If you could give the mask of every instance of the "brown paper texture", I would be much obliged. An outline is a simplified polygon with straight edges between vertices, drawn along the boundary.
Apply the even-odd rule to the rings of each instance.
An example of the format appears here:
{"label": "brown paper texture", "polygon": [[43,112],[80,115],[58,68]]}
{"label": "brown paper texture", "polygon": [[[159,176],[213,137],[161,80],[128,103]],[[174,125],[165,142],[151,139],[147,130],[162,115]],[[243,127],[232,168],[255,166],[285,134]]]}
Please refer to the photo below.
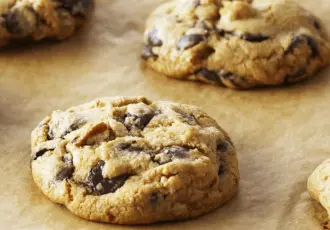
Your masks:
{"label": "brown paper texture", "polygon": [[[186,82],[165,78],[151,71],[142,71],[139,56],[145,19],[154,8],[165,1],[157,0],[96,0],[94,15],[90,23],[75,36],[63,42],[45,42],[1,50],[0,55],[0,162],[0,229],[52,229],[56,230],[79,229],[87,230],[92,229],[162,229],[255,230],[261,229],[270,230],[317,230],[321,228],[315,217],[315,207],[306,190],[307,178],[317,165],[330,156],[330,69],[325,70],[314,79],[289,87],[239,91],[191,82]],[[29,166],[30,154],[30,133],[41,119],[56,109],[63,109],[101,97],[117,95],[129,96],[136,95],[144,95],[153,100],[167,100],[197,105],[211,115],[230,134],[237,148],[241,177],[239,193],[234,199],[212,213],[192,220],[144,226],[117,226],[86,221],[75,216],[64,208],[52,202],[42,194],[32,180]],[[300,2],[322,19],[330,31],[330,0],[301,0]]]}

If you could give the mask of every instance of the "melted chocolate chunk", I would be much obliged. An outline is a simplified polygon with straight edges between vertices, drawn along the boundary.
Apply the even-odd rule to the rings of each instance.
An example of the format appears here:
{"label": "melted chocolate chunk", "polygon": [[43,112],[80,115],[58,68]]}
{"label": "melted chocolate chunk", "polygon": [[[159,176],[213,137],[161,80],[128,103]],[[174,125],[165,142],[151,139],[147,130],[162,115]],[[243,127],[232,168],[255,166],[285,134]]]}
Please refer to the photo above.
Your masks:
{"label": "melted chocolate chunk", "polygon": [[18,15],[18,11],[10,11],[5,17],[5,26],[8,32],[12,34],[19,35],[23,35],[24,33],[24,29],[19,20]]}
{"label": "melted chocolate chunk", "polygon": [[258,34],[250,34],[248,33],[243,35],[242,34],[241,38],[247,41],[252,42],[261,42],[269,39],[270,37],[266,35]]}
{"label": "melted chocolate chunk", "polygon": [[54,135],[52,131],[53,130],[49,130],[47,134],[47,140],[53,140],[54,139]]}
{"label": "melted chocolate chunk", "polygon": [[62,3],[63,8],[70,10],[72,10],[76,5],[81,4],[84,8],[88,8],[92,3],[92,0],[60,0]]}
{"label": "melted chocolate chunk", "polygon": [[91,186],[91,187],[95,186],[99,183],[104,179],[102,175],[102,169],[105,164],[105,162],[103,161],[99,161],[96,166],[95,166],[91,169],[87,178],[87,184]]}
{"label": "melted chocolate chunk", "polygon": [[151,31],[148,35],[148,41],[149,45],[154,46],[162,46],[163,44],[162,40],[158,37],[158,33],[157,29],[155,29]]}
{"label": "melted chocolate chunk", "polygon": [[224,141],[219,141],[217,142],[216,151],[217,157],[220,167],[219,165],[218,175],[220,175],[224,173],[224,170],[225,168],[223,164],[220,159],[221,159],[221,157],[228,149],[228,143]]}
{"label": "melted chocolate chunk", "polygon": [[292,39],[291,43],[285,52],[285,54],[292,53],[294,49],[298,46],[303,42],[304,42],[304,40],[303,36],[296,36]]}
{"label": "melted chocolate chunk", "polygon": [[158,115],[162,114],[162,111],[158,109],[158,110],[155,111],[154,116],[158,116]]}
{"label": "melted chocolate chunk", "polygon": [[142,50],[141,55],[141,57],[145,60],[149,59],[150,58],[156,58],[159,56],[155,54],[154,54],[152,50],[152,47],[148,45],[145,45]]}
{"label": "melted chocolate chunk", "polygon": [[207,25],[204,21],[199,21],[195,24],[195,28],[199,28],[204,30],[208,32],[209,31],[209,27]]}
{"label": "melted chocolate chunk", "polygon": [[172,147],[167,147],[162,150],[156,155],[153,157],[153,161],[157,162],[159,164],[165,164],[170,162],[174,159],[182,159],[187,158],[189,151],[187,148],[179,146],[170,146]]}
{"label": "melted chocolate chunk", "polygon": [[57,173],[56,178],[56,180],[63,181],[63,180],[71,177],[74,171],[74,167],[64,167]]}
{"label": "melted chocolate chunk", "polygon": [[170,146],[172,147],[167,147],[163,149],[160,153],[164,153],[164,154],[173,156],[177,158],[182,158],[180,159],[186,158],[189,151],[189,149],[179,146]]}
{"label": "melted chocolate chunk", "polygon": [[152,194],[151,192],[150,199],[150,203],[152,206],[156,206],[161,200],[165,200],[166,198],[168,196],[160,193],[154,192]]}
{"label": "melted chocolate chunk", "polygon": [[178,113],[184,118],[185,118],[185,121],[190,125],[196,125],[197,123],[195,116],[193,114],[189,114],[181,110],[177,109],[173,110]]}
{"label": "melted chocolate chunk", "polygon": [[177,44],[177,49],[181,50],[185,50],[194,46],[198,44],[203,41],[204,41],[205,37],[204,35],[193,34],[191,35],[185,35],[180,38]]}
{"label": "melted chocolate chunk", "polygon": [[43,156],[47,151],[52,151],[56,148],[43,148],[35,152],[33,156],[32,157],[33,160],[35,160],[39,157]]}
{"label": "melted chocolate chunk", "polygon": [[235,77],[236,79],[235,75],[234,75],[231,73],[227,71],[223,70],[222,69],[219,73],[219,75],[225,79],[230,81],[231,83],[235,85],[236,83],[234,82],[236,81]]}
{"label": "melted chocolate chunk", "polygon": [[322,29],[320,22],[319,24],[318,20],[314,19],[313,26],[314,24],[314,26],[317,30],[321,30],[321,27]]}
{"label": "melted chocolate chunk", "polygon": [[304,42],[308,42],[307,43],[310,48],[312,52],[312,57],[315,57],[319,55],[319,49],[317,44],[315,40],[312,38],[306,35],[298,35],[300,36],[296,36],[292,39],[291,43],[285,52],[285,54],[292,53],[294,49],[302,43]]}
{"label": "melted chocolate chunk", "polygon": [[65,180],[63,179],[71,178],[75,168],[74,168],[73,164],[72,157],[69,153],[67,153],[62,157],[62,161],[64,162],[64,165],[61,170],[57,173],[56,178],[56,180],[61,181]]}
{"label": "melted chocolate chunk", "polygon": [[234,35],[234,32],[230,31],[226,31],[226,30],[220,28],[216,28],[216,31],[219,36],[225,36],[226,34],[230,35]]}
{"label": "melted chocolate chunk", "polygon": [[220,163],[220,168],[219,166],[218,174],[219,176],[223,174],[225,172],[225,168],[224,168],[223,164]]}
{"label": "melted chocolate chunk", "polygon": [[204,49],[200,49],[197,55],[195,56],[198,57],[200,59],[206,59],[215,52],[215,51],[216,50],[211,47],[205,47]]}
{"label": "melted chocolate chunk", "polygon": [[81,126],[87,122],[81,119],[78,119],[77,121],[70,125],[70,127],[66,130],[64,132],[61,136],[62,139],[68,134],[74,131],[79,129],[80,127]]}
{"label": "melted chocolate chunk", "polygon": [[150,203],[153,205],[157,204],[158,198],[158,194],[155,192],[153,192],[150,197]]}
{"label": "melted chocolate chunk", "polygon": [[217,82],[221,82],[221,81],[217,72],[208,70],[209,69],[201,69],[199,72],[205,79],[210,81]]}
{"label": "melted chocolate chunk", "polygon": [[226,152],[228,148],[228,144],[225,142],[221,141],[217,143],[216,152],[219,154]]}
{"label": "melted chocolate chunk", "polygon": [[304,67],[297,70],[297,71],[291,74],[289,74],[285,77],[284,84],[289,84],[292,80],[294,81],[296,79],[301,77],[305,74],[306,74],[307,69],[305,68],[307,67]]}
{"label": "melted chocolate chunk", "polygon": [[223,36],[226,34],[225,30],[223,29],[216,28],[216,31],[218,35]]}
{"label": "melted chocolate chunk", "polygon": [[312,57],[315,57],[319,55],[319,50],[318,45],[314,39],[310,37],[306,36],[307,42],[307,43],[311,49],[312,53]]}
{"label": "melted chocolate chunk", "polygon": [[142,130],[147,126],[150,121],[154,116],[154,113],[147,113],[139,116],[132,114],[129,113],[125,114],[124,124],[128,130],[130,130],[134,127],[138,128],[138,129]]}
{"label": "melted chocolate chunk", "polygon": [[97,165],[91,169],[87,178],[87,182],[86,183],[92,190],[95,194],[100,195],[106,194],[109,193],[113,193],[117,190],[124,185],[129,176],[128,174],[123,174],[115,177],[109,178],[104,178],[102,174],[102,169],[105,164],[105,162],[103,161],[99,161]]}
{"label": "melted chocolate chunk", "polygon": [[130,152],[139,153],[143,151],[148,151],[140,147],[133,146],[129,143],[119,143],[117,146],[118,149],[124,151]]}

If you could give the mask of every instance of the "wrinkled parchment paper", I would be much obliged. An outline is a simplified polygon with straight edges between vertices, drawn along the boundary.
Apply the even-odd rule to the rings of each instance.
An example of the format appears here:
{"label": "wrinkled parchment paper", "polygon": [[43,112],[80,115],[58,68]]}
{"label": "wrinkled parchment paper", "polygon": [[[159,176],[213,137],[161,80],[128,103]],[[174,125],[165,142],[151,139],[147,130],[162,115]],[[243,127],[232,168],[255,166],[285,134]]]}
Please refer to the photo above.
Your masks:
{"label": "wrinkled parchment paper", "polygon": [[[97,0],[94,15],[90,23],[75,36],[64,42],[43,42],[39,44],[1,50],[0,55],[0,223],[0,229],[52,229],[56,230],[79,229],[109,229],[113,230],[132,229],[173,229],[270,230],[281,229],[316,230],[321,229],[319,222],[316,218],[315,203],[310,199],[306,190],[306,182],[309,175],[317,165],[330,156],[330,69],[325,70],[314,79],[287,88],[271,88],[247,91],[238,91],[191,82],[185,82],[165,78],[151,71],[141,69],[139,54],[145,19],[153,8],[165,1],[159,0]],[[148,226],[116,226],[85,221],[75,216],[64,208],[53,203],[41,193],[32,180],[29,165],[29,149],[30,133],[40,120],[55,109],[64,109],[99,97],[117,95],[144,95],[153,100],[168,100],[197,105],[210,114],[224,128],[229,132],[237,148],[241,175],[241,179],[239,192],[233,200],[210,214],[189,221],[166,223]],[[302,4],[324,20],[330,31],[330,0],[300,0]]]}

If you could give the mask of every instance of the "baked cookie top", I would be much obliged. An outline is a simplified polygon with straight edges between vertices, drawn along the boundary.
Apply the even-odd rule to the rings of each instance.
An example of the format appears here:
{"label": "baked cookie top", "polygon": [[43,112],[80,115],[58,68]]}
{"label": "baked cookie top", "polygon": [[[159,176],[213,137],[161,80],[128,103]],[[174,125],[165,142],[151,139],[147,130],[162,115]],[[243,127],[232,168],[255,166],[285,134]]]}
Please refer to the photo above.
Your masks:
{"label": "baked cookie top", "polygon": [[176,0],[162,5],[153,12],[147,21],[144,37],[145,45],[142,52],[142,57],[147,61],[147,65],[155,70],[168,76],[183,79],[195,80],[240,89],[271,85],[277,85],[296,82],[314,75],[317,71],[328,64],[330,57],[330,49],[328,36],[322,23],[318,18],[307,11],[291,0],[238,0],[234,1],[200,0]]}
{"label": "baked cookie top", "polygon": [[328,214],[328,215],[330,219],[330,159],[327,159],[317,167],[308,179],[308,181],[307,185],[308,191],[312,198],[314,199],[322,205],[326,210]]}
{"label": "baked cookie top", "polygon": [[93,0],[0,0],[0,47],[6,45],[10,40],[25,39],[40,40],[46,38],[52,38],[60,40],[64,39],[72,35],[75,31],[78,28],[82,25],[86,18],[88,11],[92,6]]}
{"label": "baked cookie top", "polygon": [[152,102],[144,97],[128,98],[116,97],[118,98],[104,98],[63,111],[55,111],[41,122],[32,133],[31,146],[31,167],[34,180],[43,193],[53,201],[64,205],[74,213],[86,219],[121,224],[137,224],[193,217],[211,211],[232,197],[237,190],[239,177],[235,148],[227,134],[212,118],[195,106],[164,102]]}

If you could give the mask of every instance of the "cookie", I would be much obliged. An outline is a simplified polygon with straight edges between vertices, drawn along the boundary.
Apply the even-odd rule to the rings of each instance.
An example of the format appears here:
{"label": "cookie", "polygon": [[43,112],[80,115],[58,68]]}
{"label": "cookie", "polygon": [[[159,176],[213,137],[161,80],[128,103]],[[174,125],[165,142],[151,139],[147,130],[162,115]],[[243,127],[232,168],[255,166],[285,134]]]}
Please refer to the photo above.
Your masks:
{"label": "cookie", "polygon": [[235,148],[228,135],[212,118],[195,106],[165,102],[153,102],[143,97],[129,98],[117,97],[100,99],[63,111],[55,111],[41,122],[32,133],[31,167],[34,180],[43,193],[54,202],[64,205],[72,212],[84,219],[119,224],[141,224],[161,221],[185,219],[201,215],[215,209],[233,197],[238,188],[239,174]]}
{"label": "cookie", "polygon": [[82,26],[92,5],[92,0],[0,0],[0,47],[5,45],[14,40],[34,40],[36,41],[47,38],[62,40],[67,38],[74,34],[77,29]]}
{"label": "cookie", "polygon": [[322,164],[318,166],[308,179],[308,184],[307,186],[310,196],[322,205],[326,210],[328,214],[330,220],[330,159],[326,160],[322,163]]}
{"label": "cookie", "polygon": [[330,55],[329,39],[325,27],[319,19],[292,1],[288,0],[242,0],[238,1],[200,0],[176,0],[162,5],[153,12],[147,21],[144,36],[144,45],[141,56],[146,60],[146,65],[155,70],[170,77],[185,80],[192,80],[237,89],[245,89],[254,87],[279,85],[297,82],[314,75],[329,63]]}

